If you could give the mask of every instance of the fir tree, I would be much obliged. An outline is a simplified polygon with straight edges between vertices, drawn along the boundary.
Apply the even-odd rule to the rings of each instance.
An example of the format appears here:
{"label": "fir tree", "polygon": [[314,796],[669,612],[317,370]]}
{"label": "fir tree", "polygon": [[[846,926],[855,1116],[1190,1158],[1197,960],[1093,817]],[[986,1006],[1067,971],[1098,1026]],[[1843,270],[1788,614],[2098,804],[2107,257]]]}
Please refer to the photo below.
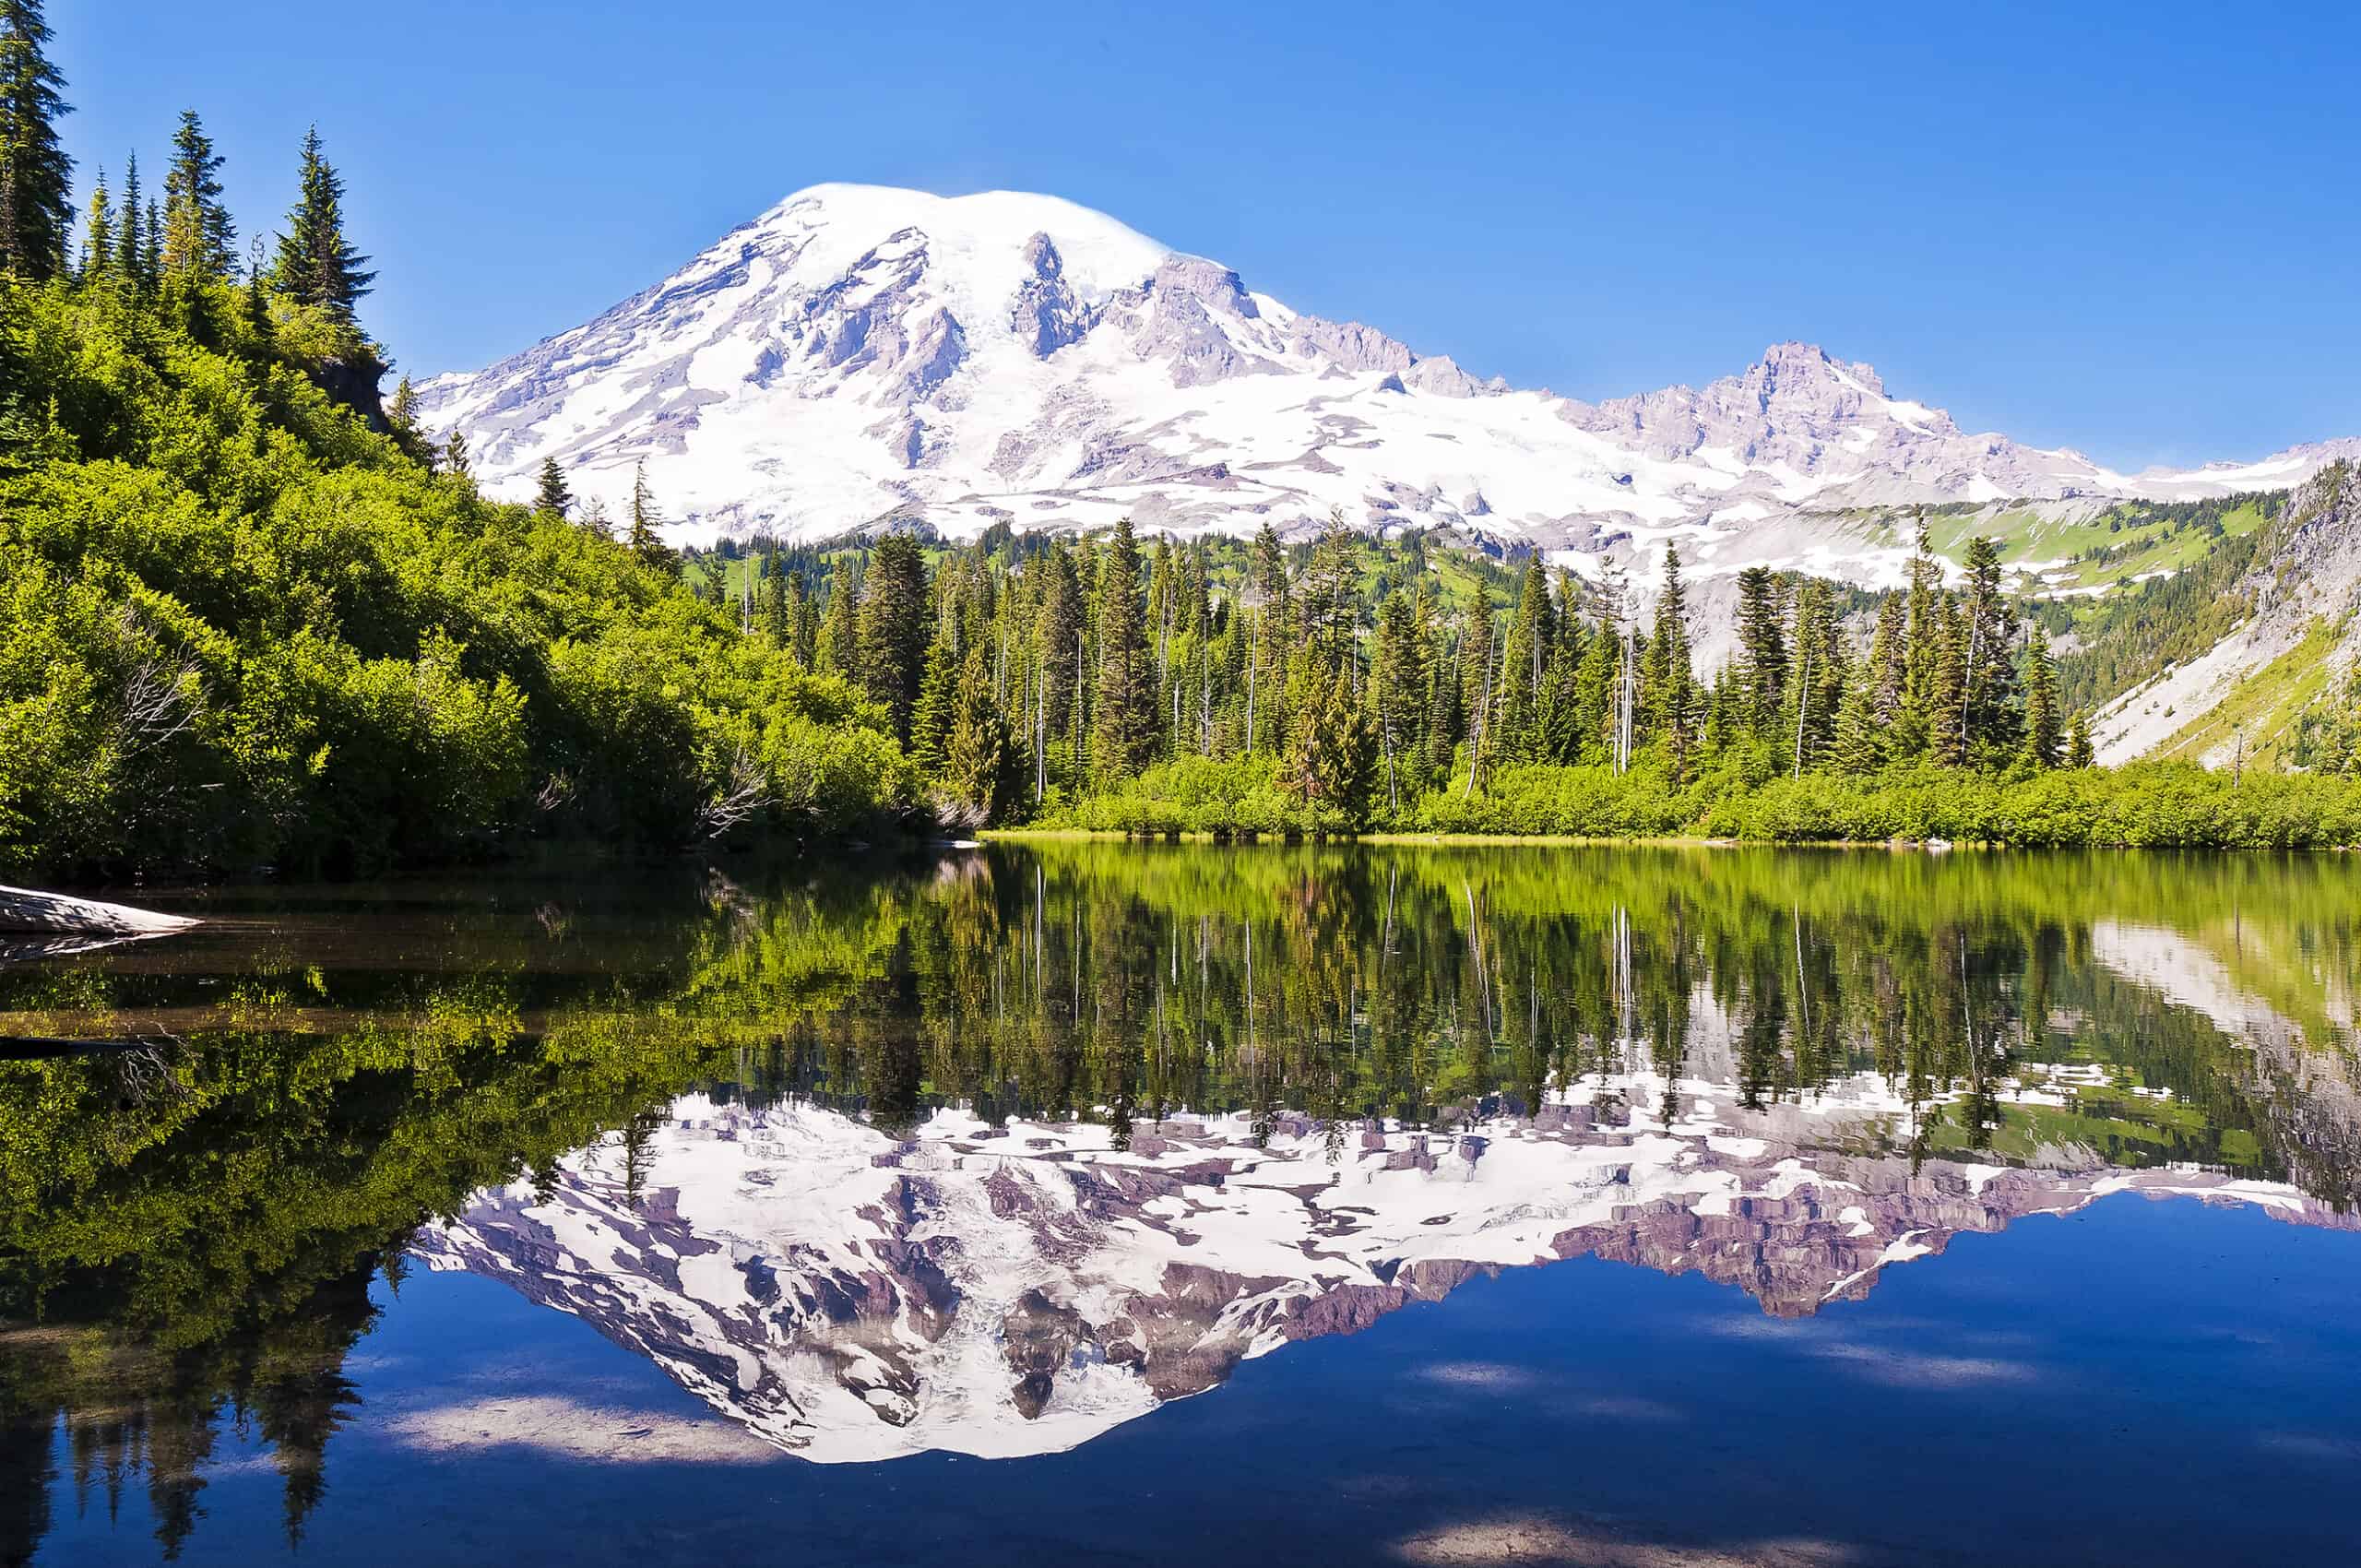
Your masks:
{"label": "fir tree", "polygon": [[412,380],[406,374],[398,381],[395,393],[386,409],[388,422],[397,439],[411,443],[419,437],[419,400]]}
{"label": "fir tree", "polygon": [[165,274],[184,278],[228,279],[236,265],[235,226],[221,200],[222,188],[217,176],[223,161],[204,132],[196,110],[184,110],[173,141],[173,157],[165,184],[165,220],[161,267]]}
{"label": "fir tree", "polygon": [[943,764],[944,785],[952,797],[976,814],[979,820],[990,821],[999,810],[1012,749],[1005,715],[995,696],[981,642],[970,647],[958,676],[956,702]]}
{"label": "fir tree", "polygon": [[71,111],[63,95],[65,78],[44,52],[52,37],[41,0],[0,0],[0,272],[36,283],[65,273],[73,216],[71,192],[73,160],[65,152],[56,123]]}
{"label": "fir tree", "polygon": [[813,667],[819,671],[858,681],[860,667],[859,642],[859,588],[849,559],[841,558],[830,566],[826,607],[818,629]]}
{"label": "fir tree", "polygon": [[1738,630],[1749,727],[1758,735],[1776,738],[1785,713],[1788,661],[1779,585],[1769,566],[1746,567],[1738,576]]}
{"label": "fir tree", "polygon": [[2037,622],[2032,629],[2025,656],[2023,686],[2024,697],[2024,756],[2037,767],[2053,768],[2060,763],[2061,738],[2056,690],[2055,672],[2047,632]]}
{"label": "fir tree", "polygon": [[1103,568],[1098,599],[1098,675],[1092,753],[1092,765],[1101,778],[1119,778],[1135,773],[1152,755],[1155,734],[1155,690],[1143,619],[1140,559],[1130,519],[1120,519]]}
{"label": "fir tree", "polygon": [[1691,711],[1694,682],[1687,624],[1685,591],[1677,548],[1666,544],[1664,583],[1657,600],[1655,622],[1641,671],[1641,699],[1646,728],[1666,748],[1676,782],[1685,778],[1694,741]]}
{"label": "fir tree", "polygon": [[301,148],[298,197],[280,237],[273,270],[273,286],[296,303],[324,309],[342,324],[353,324],[358,301],[366,295],[376,274],[363,269],[369,258],[358,253],[346,237],[340,210],[344,187],[340,176],[323,156],[316,126],[308,131]]}
{"label": "fir tree", "polygon": [[926,778],[937,778],[943,774],[958,696],[955,684],[964,661],[952,645],[950,618],[944,617],[927,650],[922,676],[911,719],[909,756]]}
{"label": "fir tree", "polygon": [[[559,519],[568,517],[574,498],[563,469],[553,456],[545,456],[540,468],[534,507],[539,513]],[[409,386],[406,376],[401,384],[402,389]]]}
{"label": "fir tree", "polygon": [[1877,703],[1871,684],[1857,682],[1847,688],[1837,710],[1828,760],[1838,772],[1857,779],[1874,773],[1885,764],[1885,733],[1877,715]]}
{"label": "fir tree", "polygon": [[1928,688],[1930,754],[1941,766],[1964,767],[1971,758],[1971,738],[1967,727],[1967,627],[1951,593],[1938,594],[1933,607],[1934,668]]}
{"label": "fir tree", "polygon": [[670,575],[679,572],[679,556],[662,541],[659,531],[661,517],[646,478],[644,460],[635,464],[625,542],[632,554],[645,566]]}
{"label": "fir tree", "polygon": [[144,217],[136,153],[126,156],[125,183],[115,232],[116,253],[113,272],[126,289],[136,289],[148,272],[144,249]]}
{"label": "fir tree", "polygon": [[872,555],[861,597],[859,633],[860,676],[872,697],[889,710],[896,734],[907,743],[924,669],[929,635],[929,597],[925,560],[918,540],[905,534],[888,534],[878,541]]}
{"label": "fir tree", "polygon": [[1554,620],[1545,568],[1537,552],[1529,558],[1520,582],[1519,599],[1503,640],[1496,712],[1495,754],[1503,758],[1538,760],[1541,747],[1539,715],[1547,651],[1554,640]]}
{"label": "fir tree", "polygon": [[109,275],[113,266],[113,211],[104,173],[101,168],[97,172],[88,208],[86,230],[81,251],[80,276],[84,281],[95,281]]}
{"label": "fir tree", "polygon": [[458,428],[453,428],[440,447],[439,465],[442,471],[465,481],[472,478],[471,462],[464,434]]}
{"label": "fir tree", "polygon": [[2085,716],[2077,712],[2070,723],[2065,763],[2068,767],[2075,769],[2086,769],[2095,766],[2094,751]]}

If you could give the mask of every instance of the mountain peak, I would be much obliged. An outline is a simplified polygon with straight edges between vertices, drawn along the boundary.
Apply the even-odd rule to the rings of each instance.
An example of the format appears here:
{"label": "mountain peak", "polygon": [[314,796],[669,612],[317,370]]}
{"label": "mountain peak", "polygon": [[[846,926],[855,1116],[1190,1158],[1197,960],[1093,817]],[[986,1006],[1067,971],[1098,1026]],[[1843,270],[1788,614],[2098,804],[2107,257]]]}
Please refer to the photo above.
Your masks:
{"label": "mountain peak", "polygon": [[821,184],[792,193],[659,282],[591,321],[477,374],[439,378],[421,390],[430,423],[464,432],[489,490],[522,496],[544,458],[559,462],[577,493],[618,507],[641,463],[683,540],[765,530],[791,538],[833,536],[887,516],[915,517],[955,538],[998,525],[1101,528],[1127,517],[1145,531],[1310,529],[1335,512],[1365,529],[1435,528],[1538,546],[1588,570],[1676,537],[1702,576],[1750,553],[1868,581],[1898,572],[1900,555],[1806,518],[1902,504],[2142,493],[2222,493],[2251,469],[2124,479],[2080,457],[1963,433],[1940,409],[1891,396],[1874,369],[1799,340],[1776,341],[1737,376],[1591,405],[1485,382],[1367,326],[1303,315],[1253,289],[1227,265],[1175,249],[1101,213],[1050,195],[996,190],[953,196],[871,184]]}

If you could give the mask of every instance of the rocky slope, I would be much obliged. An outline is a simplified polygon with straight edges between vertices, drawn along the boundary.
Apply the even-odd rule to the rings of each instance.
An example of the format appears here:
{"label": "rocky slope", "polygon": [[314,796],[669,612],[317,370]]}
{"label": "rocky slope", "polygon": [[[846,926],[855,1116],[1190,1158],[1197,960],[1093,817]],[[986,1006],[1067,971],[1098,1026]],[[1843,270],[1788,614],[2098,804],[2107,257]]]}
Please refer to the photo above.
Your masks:
{"label": "rocky slope", "polygon": [[2217,768],[2284,741],[2308,707],[2339,693],[2361,652],[2361,460],[2342,458],[2309,477],[2290,500],[2287,517],[2235,592],[2253,606],[2251,615],[2200,656],[2183,661],[2118,695],[2092,722],[2100,759],[2113,763],[2159,752],[2195,758]]}
{"label": "rocky slope", "polygon": [[484,482],[521,496],[542,458],[554,456],[580,491],[617,504],[639,461],[685,540],[728,531],[822,538],[895,516],[962,535],[991,525],[1098,526],[1127,515],[1145,529],[1299,529],[1338,511],[1357,527],[1435,527],[1561,550],[1578,566],[1680,539],[1707,575],[1766,559],[1862,581],[1891,580],[1900,559],[1892,540],[1834,513],[1916,503],[2135,495],[2182,498],[2296,482],[2349,443],[2291,449],[2258,464],[2123,476],[2081,456],[1963,431],[1940,410],[1889,393],[1873,370],[1797,342],[1775,345],[1740,375],[1591,405],[1477,378],[1370,327],[1299,314],[1215,262],[1172,250],[1100,214],[1047,196],[999,192],[953,198],[878,187],[821,184],[790,196],[667,279],[589,322],[479,373],[438,378],[423,389],[430,422],[464,432]]}

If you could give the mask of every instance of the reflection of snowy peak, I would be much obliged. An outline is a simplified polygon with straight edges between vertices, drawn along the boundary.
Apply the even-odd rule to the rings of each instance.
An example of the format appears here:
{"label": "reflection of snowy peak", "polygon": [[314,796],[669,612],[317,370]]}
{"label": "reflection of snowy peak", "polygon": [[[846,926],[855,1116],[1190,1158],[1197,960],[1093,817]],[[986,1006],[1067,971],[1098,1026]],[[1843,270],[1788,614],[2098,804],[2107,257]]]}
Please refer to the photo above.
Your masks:
{"label": "reflection of snowy peak", "polygon": [[2070,451],[2037,451],[1997,435],[1964,434],[1942,411],[1888,395],[1872,370],[1788,342],[1738,377],[1591,406],[1473,377],[1368,327],[1297,314],[1216,263],[1172,251],[1096,212],[1048,196],[1000,192],[956,197],[832,184],[797,193],[645,292],[505,362],[423,388],[429,420],[465,431],[479,473],[493,490],[522,496],[545,456],[570,469],[576,490],[615,500],[643,457],[656,493],[695,536],[767,529],[793,538],[827,536],[897,513],[962,534],[999,522],[1093,526],[1129,515],[1143,528],[1248,531],[1267,518],[1284,529],[1339,511],[1356,526],[1456,526],[1596,554],[1665,529],[1699,540],[1858,576],[1882,572],[1884,557],[1810,512],[1896,503],[2136,493],[2188,497],[2298,481],[2333,452],[2301,448],[2248,468],[2123,477]]}
{"label": "reflection of snowy peak", "polygon": [[583,1316],[769,1441],[819,1461],[863,1461],[935,1449],[997,1456],[1065,1449],[1172,1398],[1213,1387],[1242,1360],[1300,1338],[1356,1330],[1409,1301],[1439,1298],[1479,1270],[1592,1254],[1736,1283],[1781,1316],[1865,1295],[1883,1266],[1940,1251],[1950,1237],[2130,1188],[2246,1199],[2308,1224],[2349,1223],[2287,1187],[2187,1171],[2118,1172],[2082,1150],[2055,1151],[2039,1170],[1907,1160],[1880,1154],[1909,1115],[1873,1077],[1799,1106],[1740,1111],[1728,1088],[1638,1075],[1591,1080],[1529,1117],[1495,1114],[1450,1134],[1364,1124],[1333,1128],[1284,1113],[1261,1148],[1242,1117],[1145,1123],[1119,1151],[1105,1126],[1014,1123],[1002,1129],[945,1111],[905,1141],[809,1105],[756,1110],[690,1098],[641,1146],[603,1145],[569,1161],[552,1202],[521,1187],[488,1194],[455,1224],[424,1232],[418,1248],[431,1265],[503,1278],[531,1299]]}

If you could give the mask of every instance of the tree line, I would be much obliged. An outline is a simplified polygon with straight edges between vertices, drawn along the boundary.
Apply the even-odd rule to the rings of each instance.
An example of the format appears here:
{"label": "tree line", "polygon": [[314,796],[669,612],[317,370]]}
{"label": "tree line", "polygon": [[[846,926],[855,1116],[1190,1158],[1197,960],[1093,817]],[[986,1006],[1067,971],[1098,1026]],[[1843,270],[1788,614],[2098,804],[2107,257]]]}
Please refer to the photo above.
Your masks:
{"label": "tree line", "polygon": [[1999,774],[2091,766],[2087,725],[2062,710],[2047,632],[2006,598],[1992,541],[1974,540],[1955,582],[1921,536],[1905,587],[1847,614],[1848,589],[1757,565],[1738,575],[1738,653],[1708,678],[1696,673],[1682,561],[1667,545],[1655,602],[1643,612],[1618,570],[1592,579],[1529,556],[1499,596],[1486,573],[1449,585],[1420,541],[1370,540],[1334,517],[1315,540],[1288,546],[1267,522],[1252,540],[1139,539],[1127,521],[1103,534],[1027,540],[998,529],[968,546],[931,549],[902,532],[835,552],[731,544],[739,570],[706,573],[706,592],[803,668],[854,679],[886,710],[919,768],[952,806],[977,820],[1052,816],[1169,765],[1203,769],[1259,759],[1276,790],[1315,822],[1350,827],[1407,820],[1425,798],[1485,792],[1500,768],[1525,766],[1660,773],[1677,786],[1733,767],[1745,781],[1919,763]]}

